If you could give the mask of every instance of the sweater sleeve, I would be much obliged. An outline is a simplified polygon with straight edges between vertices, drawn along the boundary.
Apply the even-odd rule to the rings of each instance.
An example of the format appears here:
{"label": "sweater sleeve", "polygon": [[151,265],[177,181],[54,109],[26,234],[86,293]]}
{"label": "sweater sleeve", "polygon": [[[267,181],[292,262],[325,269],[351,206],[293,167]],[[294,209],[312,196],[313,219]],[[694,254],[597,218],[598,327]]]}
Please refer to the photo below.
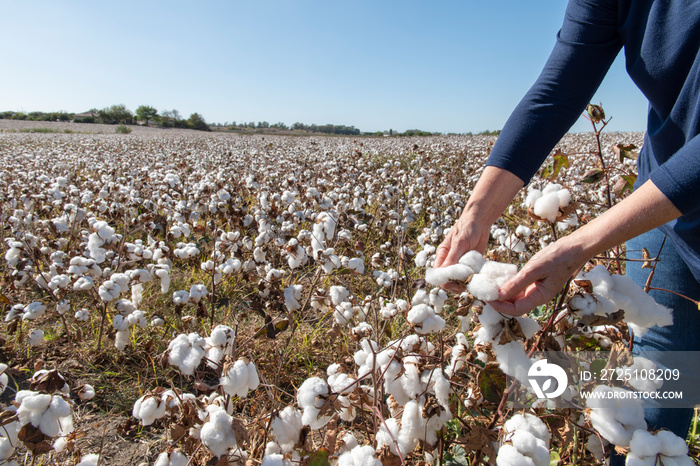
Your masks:
{"label": "sweater sleeve", "polygon": [[697,215],[700,204],[700,160],[700,135],[696,135],[664,163],[650,173],[650,179],[654,184],[684,215],[693,212]]}
{"label": "sweater sleeve", "polygon": [[622,46],[622,42],[618,32],[618,6],[616,0],[570,0],[562,27],[557,36],[557,42],[540,76],[509,117],[485,165],[503,168],[515,174],[527,184],[554,146],[576,121],[594,94]]}

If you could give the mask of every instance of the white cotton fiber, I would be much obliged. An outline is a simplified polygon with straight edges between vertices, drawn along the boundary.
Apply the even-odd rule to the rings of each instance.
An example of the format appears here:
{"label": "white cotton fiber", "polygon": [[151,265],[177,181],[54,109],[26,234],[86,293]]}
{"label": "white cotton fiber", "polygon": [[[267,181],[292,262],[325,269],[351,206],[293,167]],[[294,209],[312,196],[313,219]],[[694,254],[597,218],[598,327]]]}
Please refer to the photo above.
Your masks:
{"label": "white cotton fiber", "polygon": [[473,276],[468,286],[468,291],[478,299],[485,301],[493,301],[498,299],[498,293],[502,285],[517,273],[517,266],[513,264],[501,263],[493,261],[487,261],[481,268],[480,272]]}
{"label": "white cotton fiber", "polygon": [[430,284],[436,286],[441,286],[450,281],[465,282],[474,272],[470,267],[462,264],[454,264],[449,266],[436,268],[428,268],[426,272],[426,281]]}
{"label": "white cotton fiber", "polygon": [[476,273],[480,273],[481,269],[486,262],[486,259],[477,251],[473,250],[464,254],[459,260],[459,264],[465,265],[472,269]]}

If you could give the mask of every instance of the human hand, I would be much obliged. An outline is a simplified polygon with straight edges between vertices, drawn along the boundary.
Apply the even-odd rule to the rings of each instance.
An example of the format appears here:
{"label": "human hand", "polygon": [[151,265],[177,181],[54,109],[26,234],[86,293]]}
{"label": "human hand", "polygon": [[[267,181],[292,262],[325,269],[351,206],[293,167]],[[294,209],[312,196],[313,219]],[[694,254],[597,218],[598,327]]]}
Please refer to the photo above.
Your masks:
{"label": "human hand", "polygon": [[[438,247],[436,253],[436,258],[434,264],[434,268],[456,264],[465,253],[472,250],[483,252],[487,245],[490,233],[488,228],[482,226],[475,222],[472,222],[463,216],[450,230],[443,241]],[[449,282],[442,286],[445,290],[458,294],[464,292],[464,286],[460,285],[455,282]]]}
{"label": "human hand", "polygon": [[488,303],[497,311],[505,314],[517,316],[524,314],[543,304],[547,303],[562,290],[569,278],[575,274],[585,263],[589,257],[584,249],[569,239],[572,237],[565,237],[549,245],[533,256],[517,274],[503,285],[499,292],[499,300]]}

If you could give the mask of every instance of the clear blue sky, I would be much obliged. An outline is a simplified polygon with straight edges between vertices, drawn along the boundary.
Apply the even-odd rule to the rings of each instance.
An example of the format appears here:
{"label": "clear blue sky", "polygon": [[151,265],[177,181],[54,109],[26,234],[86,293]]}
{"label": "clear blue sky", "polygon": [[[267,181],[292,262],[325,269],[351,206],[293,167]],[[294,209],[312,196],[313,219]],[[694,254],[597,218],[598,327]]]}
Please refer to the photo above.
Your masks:
{"label": "clear blue sky", "polygon": [[[567,3],[563,0],[337,1],[275,0],[229,1],[81,1],[37,0],[3,2],[0,29],[4,40],[0,41],[0,110],[80,112],[123,102],[132,111],[144,103],[162,109],[177,109],[185,117],[197,111],[209,122],[256,121],[353,125],[364,131],[418,129],[446,132],[462,132],[501,128],[510,112],[536,78],[553,45]],[[625,73],[623,61],[619,57],[593,101],[602,103],[613,120],[609,130],[644,130],[647,102]],[[587,130],[589,122],[579,121],[573,130]]]}

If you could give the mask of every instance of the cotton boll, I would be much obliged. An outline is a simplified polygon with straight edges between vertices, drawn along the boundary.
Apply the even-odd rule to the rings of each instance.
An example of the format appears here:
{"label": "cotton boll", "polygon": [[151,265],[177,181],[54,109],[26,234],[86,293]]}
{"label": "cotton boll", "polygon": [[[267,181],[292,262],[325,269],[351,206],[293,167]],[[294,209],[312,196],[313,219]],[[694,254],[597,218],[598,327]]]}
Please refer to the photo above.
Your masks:
{"label": "cotton boll", "polygon": [[345,287],[341,286],[330,286],[330,292],[331,302],[336,306],[346,301],[350,295],[350,293]]}
{"label": "cotton boll", "polygon": [[86,454],[88,455],[83,455],[80,462],[75,465],[78,466],[97,466],[99,462],[101,465],[104,461],[100,461],[100,455],[96,454]]}
{"label": "cotton boll", "polygon": [[186,466],[189,464],[189,460],[187,456],[178,450],[174,450],[169,456],[167,452],[161,453],[157,458],[153,466]]}
{"label": "cotton boll", "polygon": [[634,399],[630,397],[624,397],[624,393],[629,391],[618,387],[601,386],[595,388],[586,403],[591,410],[590,419],[593,426],[605,439],[618,446],[628,446],[635,430],[640,429],[646,430],[646,424],[640,399]]}
{"label": "cotton boll", "polygon": [[322,428],[331,420],[332,415],[320,415],[320,409],[324,404],[329,394],[329,386],[324,380],[317,377],[313,377],[304,381],[298,390],[297,399],[299,405],[303,410],[302,419],[303,425],[308,425],[315,430]]}
{"label": "cotton boll", "polygon": [[147,426],[153,424],[158,419],[164,417],[166,413],[167,403],[160,398],[153,395],[148,394],[139,398],[135,403],[131,414],[137,419],[140,420],[143,426]]}
{"label": "cotton boll", "polygon": [[469,292],[478,299],[485,301],[493,301],[498,299],[500,287],[492,278],[485,275],[475,274],[472,278],[467,287]]}
{"label": "cotton boll", "polygon": [[168,347],[169,355],[168,360],[169,364],[173,365],[179,368],[182,373],[186,375],[192,375],[195,369],[201,361],[205,352],[204,350],[205,340],[196,333],[190,333],[189,335],[181,334],[171,341]]}
{"label": "cotton boll", "polygon": [[255,365],[251,362],[243,359],[239,359],[227,370],[225,370],[224,376],[220,378],[220,384],[226,393],[233,396],[246,397],[249,391],[256,389],[259,385],[259,377]]}
{"label": "cotton boll", "polygon": [[42,330],[38,329],[34,329],[27,335],[27,340],[30,346],[37,346],[44,342],[44,333]]}
{"label": "cotton boll", "polygon": [[381,466],[381,461],[375,457],[375,451],[371,446],[367,445],[363,446],[357,446],[350,451],[344,453],[339,456],[337,466]]}
{"label": "cotton boll", "polygon": [[293,450],[294,446],[299,442],[302,426],[303,428],[301,411],[295,409],[288,405],[285,409],[280,412],[273,419],[271,423],[272,430],[276,440],[280,447],[282,452],[286,453]]}
{"label": "cotton boll", "polygon": [[237,447],[237,440],[232,425],[233,421],[233,417],[227,413],[224,409],[216,405],[209,405],[206,409],[208,416],[206,421],[202,426],[200,433],[200,438],[202,442],[215,456],[220,457],[228,454],[229,450]]}
{"label": "cotton boll", "polygon": [[[394,418],[389,418],[380,424],[380,426],[375,438],[377,446],[377,450],[381,450],[384,446],[388,446],[391,453],[398,456],[399,454],[395,440],[398,439],[399,433],[399,428],[398,421]],[[409,452],[401,450],[401,454],[404,455]]]}
{"label": "cotton boll", "polygon": [[502,345],[498,344],[492,345],[492,349],[495,354],[502,371],[508,375],[515,378],[526,386],[529,386],[528,372],[533,363],[528,357],[523,346],[522,342],[515,340]]}

